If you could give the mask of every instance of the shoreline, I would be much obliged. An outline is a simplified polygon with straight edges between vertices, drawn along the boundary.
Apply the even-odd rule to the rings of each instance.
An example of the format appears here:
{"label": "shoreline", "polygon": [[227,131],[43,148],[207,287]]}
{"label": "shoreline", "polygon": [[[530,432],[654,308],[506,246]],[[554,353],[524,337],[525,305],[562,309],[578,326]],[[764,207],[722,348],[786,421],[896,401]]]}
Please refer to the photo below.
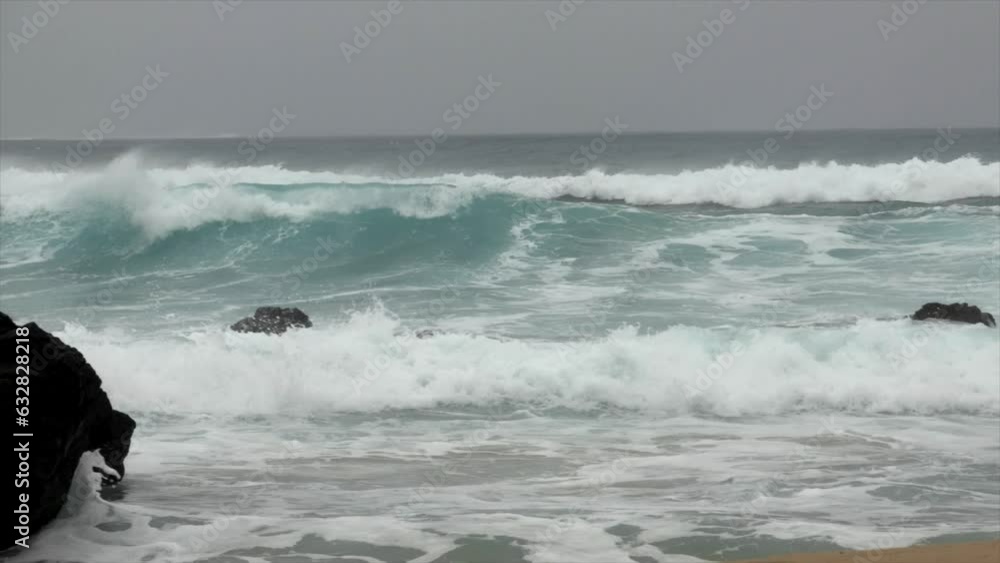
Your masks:
{"label": "shoreline", "polygon": [[767,558],[736,561],[731,563],[996,563],[1000,562],[1000,540],[946,544],[928,544],[906,547],[860,551],[845,551],[813,553],[801,553],[773,556]]}

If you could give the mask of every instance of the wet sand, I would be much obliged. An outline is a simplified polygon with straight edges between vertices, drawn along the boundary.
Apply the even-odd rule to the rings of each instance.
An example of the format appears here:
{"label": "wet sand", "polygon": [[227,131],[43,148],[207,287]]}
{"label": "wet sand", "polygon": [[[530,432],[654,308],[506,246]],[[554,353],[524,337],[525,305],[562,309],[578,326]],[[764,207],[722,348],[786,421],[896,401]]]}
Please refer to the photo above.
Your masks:
{"label": "wet sand", "polygon": [[843,551],[823,553],[810,553],[785,555],[747,561],[741,563],[921,563],[1000,563],[1000,539],[994,541],[915,546],[911,547],[866,551]]}

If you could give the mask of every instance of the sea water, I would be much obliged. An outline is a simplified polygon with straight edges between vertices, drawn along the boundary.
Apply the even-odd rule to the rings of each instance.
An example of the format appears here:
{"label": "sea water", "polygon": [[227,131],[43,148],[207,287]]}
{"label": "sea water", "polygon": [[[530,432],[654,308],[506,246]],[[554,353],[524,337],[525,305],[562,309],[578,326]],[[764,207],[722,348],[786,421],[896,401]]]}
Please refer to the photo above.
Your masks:
{"label": "sea water", "polygon": [[[697,562],[796,551],[881,548],[917,542],[991,538],[1000,532],[1000,331],[983,326],[914,322],[905,317],[927,301],[968,302],[1000,314],[1000,141],[996,130],[799,132],[763,154],[768,133],[633,135],[595,146],[589,136],[450,138],[413,167],[419,145],[408,139],[278,139],[248,158],[238,139],[103,142],[78,162],[69,141],[7,141],[0,148],[0,308],[19,322],[35,321],[81,350],[101,376],[113,405],[138,420],[123,484],[98,493],[84,466],[64,514],[10,561],[263,563],[336,562]],[[233,333],[227,326],[262,305],[298,306],[310,315],[315,326],[276,336]]]}

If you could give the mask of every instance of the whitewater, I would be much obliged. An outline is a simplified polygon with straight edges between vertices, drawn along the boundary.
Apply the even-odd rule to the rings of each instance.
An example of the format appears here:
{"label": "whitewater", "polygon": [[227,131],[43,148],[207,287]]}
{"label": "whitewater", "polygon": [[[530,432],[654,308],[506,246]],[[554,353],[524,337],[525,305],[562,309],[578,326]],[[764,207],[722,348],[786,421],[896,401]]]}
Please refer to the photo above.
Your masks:
{"label": "whitewater", "polygon": [[715,204],[736,208],[758,208],[790,203],[864,202],[897,201],[928,203],[983,197],[1000,197],[1000,174],[997,167],[969,155],[946,163],[913,159],[905,162],[866,166],[835,163],[803,163],[794,169],[754,168],[738,163],[705,170],[684,170],[675,174],[609,174],[596,169],[574,176],[536,177],[457,173],[421,178],[348,174],[327,171],[287,170],[278,165],[226,168],[198,165],[180,169],[144,168],[141,155],[130,152],[100,170],[75,173],[4,168],[0,179],[7,187],[3,210],[11,219],[40,213],[65,213],[87,207],[110,205],[124,213],[131,223],[153,238],[219,221],[245,222],[269,218],[298,222],[330,214],[344,214],[386,208],[403,217],[433,218],[454,213],[477,199],[493,195],[551,199],[567,197],[600,201],[616,201],[639,206],[697,204]]}
{"label": "whitewater", "polygon": [[[35,321],[81,351],[101,376],[113,405],[138,421],[123,485],[101,491],[83,464],[65,513],[11,562],[57,561],[247,563],[302,561],[700,562],[794,552],[992,538],[1000,534],[1000,332],[986,326],[912,322],[907,316],[927,301],[968,302],[1000,314],[1000,144],[995,130],[958,131],[956,145],[937,160],[920,156],[936,139],[936,131],[802,133],[765,167],[746,163],[745,148],[760,145],[751,134],[636,136],[613,143],[596,168],[578,169],[568,160],[580,137],[451,139],[416,175],[402,178],[391,170],[406,140],[279,140],[252,163],[232,163],[233,140],[110,142],[78,169],[55,168],[67,149],[57,141],[7,141],[0,148],[0,308],[19,322]],[[276,336],[235,333],[227,326],[262,305],[297,306],[309,314],[315,326]]]}

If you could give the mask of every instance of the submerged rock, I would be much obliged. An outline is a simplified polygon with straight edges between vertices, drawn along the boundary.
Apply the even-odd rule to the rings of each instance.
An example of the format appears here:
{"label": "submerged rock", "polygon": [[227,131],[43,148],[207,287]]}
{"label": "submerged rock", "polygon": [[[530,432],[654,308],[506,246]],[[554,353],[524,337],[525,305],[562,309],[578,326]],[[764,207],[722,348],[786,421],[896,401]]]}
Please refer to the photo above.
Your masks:
{"label": "submerged rock", "polygon": [[996,322],[993,316],[989,313],[981,311],[977,306],[972,306],[965,303],[953,303],[949,305],[938,303],[926,303],[910,317],[915,320],[923,320],[936,319],[975,324],[984,324],[990,327],[996,327]]}
{"label": "submerged rock", "polygon": [[0,312],[0,349],[4,350],[4,364],[0,370],[0,395],[13,398],[23,370],[18,374],[14,364],[5,363],[14,359],[11,355],[17,345],[27,345],[29,409],[23,433],[31,433],[31,437],[15,437],[15,442],[26,441],[30,452],[30,488],[23,491],[29,494],[30,528],[32,534],[56,517],[66,500],[80,459],[85,452],[98,450],[114,473],[102,471],[105,484],[113,484],[125,475],[124,459],[128,454],[135,422],[126,414],[113,410],[99,377],[80,352],[33,323],[26,324],[27,334],[15,332],[18,327],[10,317]]}
{"label": "submerged rock", "polygon": [[252,317],[247,317],[230,326],[231,330],[238,332],[249,332],[271,334],[281,334],[291,328],[307,328],[312,326],[312,322],[304,312],[297,308],[267,307],[258,307]]}

